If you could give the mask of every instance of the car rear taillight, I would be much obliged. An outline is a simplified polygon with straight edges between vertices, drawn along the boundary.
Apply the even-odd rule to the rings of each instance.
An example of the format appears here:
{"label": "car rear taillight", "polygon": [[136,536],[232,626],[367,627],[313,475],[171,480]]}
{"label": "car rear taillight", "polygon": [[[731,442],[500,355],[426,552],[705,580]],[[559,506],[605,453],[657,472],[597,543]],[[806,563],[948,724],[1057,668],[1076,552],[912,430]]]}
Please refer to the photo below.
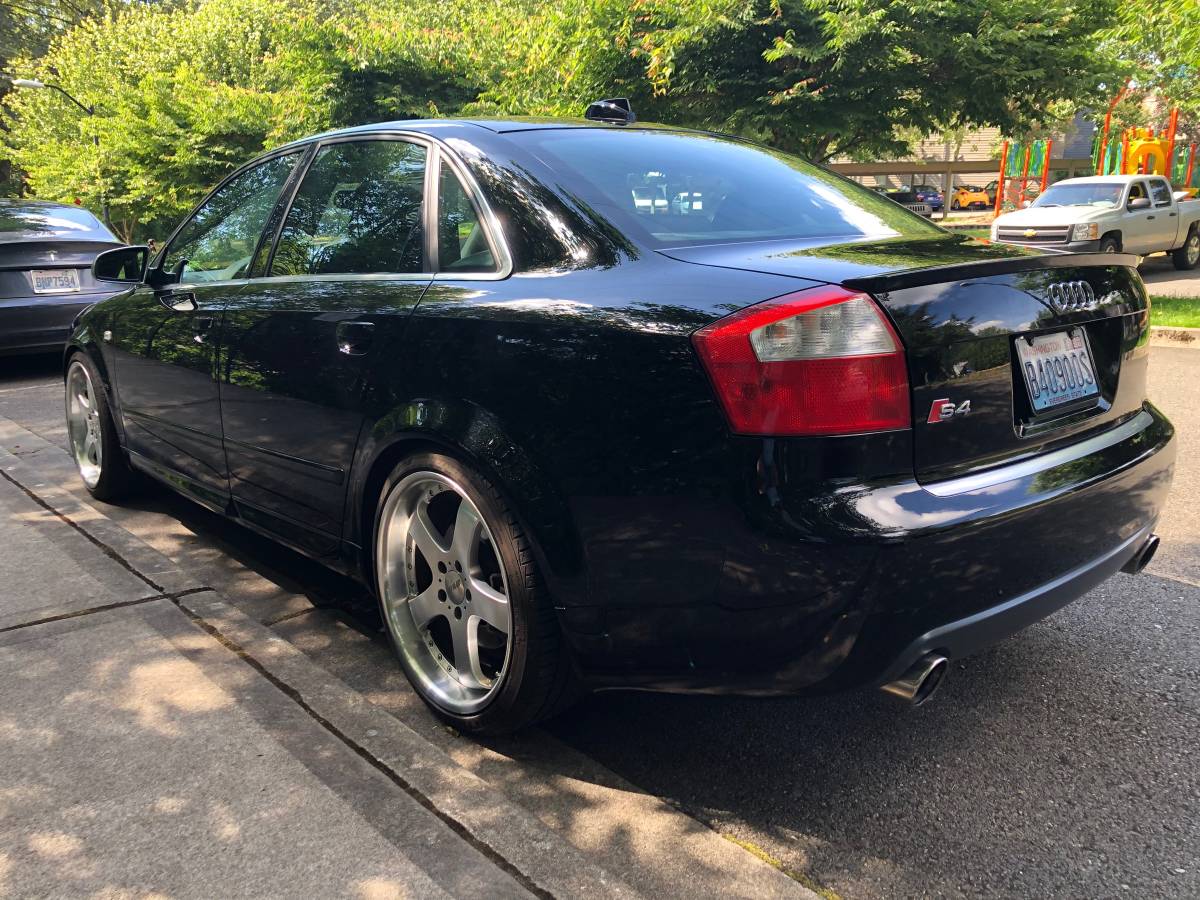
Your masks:
{"label": "car rear taillight", "polygon": [[713,384],[733,432],[758,435],[837,435],[906,428],[911,426],[909,388],[902,343],[880,308],[868,295],[834,287],[801,291],[751,306],[698,330],[692,339]]}

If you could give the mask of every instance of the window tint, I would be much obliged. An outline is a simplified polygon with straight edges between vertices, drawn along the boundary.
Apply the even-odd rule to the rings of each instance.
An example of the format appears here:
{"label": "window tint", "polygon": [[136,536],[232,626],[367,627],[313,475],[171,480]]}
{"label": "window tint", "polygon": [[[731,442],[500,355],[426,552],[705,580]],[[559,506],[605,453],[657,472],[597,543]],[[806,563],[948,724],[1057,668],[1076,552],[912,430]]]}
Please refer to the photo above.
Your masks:
{"label": "window tint", "polygon": [[271,268],[271,275],[414,273],[423,271],[423,233],[421,225],[426,150],[423,146],[393,139],[332,144],[321,150],[303,179],[284,224]]}
{"label": "window tint", "polygon": [[710,136],[646,130],[576,128],[530,130],[509,135],[536,153],[585,203],[621,229],[652,244],[667,245],[774,239],[816,239],[867,236],[936,236],[941,230],[878,194],[792,156],[750,144]]}
{"label": "window tint", "polygon": [[1155,179],[1150,181],[1150,185],[1152,194],[1152,198],[1156,207],[1163,207],[1170,206],[1171,202],[1171,190],[1169,185],[1164,179]]}
{"label": "window tint", "polygon": [[174,271],[181,261],[187,261],[180,283],[219,281],[244,277],[267,218],[272,210],[299,154],[290,154],[269,160],[244,172],[223,186],[205,202],[172,242],[164,258],[165,270]]}
{"label": "window tint", "polygon": [[476,210],[455,172],[442,160],[439,178],[438,222],[438,246],[439,268],[444,270],[470,272],[495,271],[495,263]]}

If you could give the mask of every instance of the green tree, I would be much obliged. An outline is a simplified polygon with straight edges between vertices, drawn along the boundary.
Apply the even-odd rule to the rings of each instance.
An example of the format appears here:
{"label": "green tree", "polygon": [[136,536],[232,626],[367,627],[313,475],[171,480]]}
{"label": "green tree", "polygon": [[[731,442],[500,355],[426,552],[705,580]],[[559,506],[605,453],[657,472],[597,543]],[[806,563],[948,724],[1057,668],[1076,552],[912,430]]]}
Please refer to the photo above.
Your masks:
{"label": "green tree", "polygon": [[[1145,93],[1156,93],[1170,105],[1179,107],[1182,116],[1189,122],[1200,123],[1200,27],[1200,4],[1189,0],[1182,2],[1144,3],[1133,0],[1120,0],[1112,27],[1104,33],[1105,49],[1120,60],[1123,73],[1134,89],[1130,100],[1124,102],[1117,118],[1121,124],[1144,124],[1144,117],[1137,107]],[[1112,83],[1113,93],[1121,82],[1117,80]]]}
{"label": "green tree", "polygon": [[481,89],[463,74],[468,68],[455,30],[468,15],[464,7],[450,13],[432,0],[387,4],[348,2],[333,6],[313,0],[204,0],[186,7],[126,6],[87,20],[54,39],[45,57],[17,60],[10,68],[13,74],[56,82],[97,112],[88,117],[52,91],[17,91],[6,97],[0,115],[6,129],[0,154],[25,172],[29,187],[39,197],[68,200],[78,197],[95,210],[104,198],[109,202],[115,227],[123,238],[161,236],[233,167],[267,148],[323,129],[365,121],[452,113]]}

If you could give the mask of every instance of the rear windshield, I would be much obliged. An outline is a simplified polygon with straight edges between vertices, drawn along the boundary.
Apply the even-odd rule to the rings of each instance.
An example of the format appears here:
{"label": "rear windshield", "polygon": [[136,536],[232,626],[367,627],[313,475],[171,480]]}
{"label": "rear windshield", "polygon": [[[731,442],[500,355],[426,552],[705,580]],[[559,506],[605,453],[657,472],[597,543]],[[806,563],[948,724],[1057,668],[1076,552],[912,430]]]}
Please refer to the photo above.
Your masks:
{"label": "rear windshield", "polygon": [[0,240],[36,240],[50,238],[72,240],[117,242],[115,237],[92,213],[80,207],[33,204],[0,204]]}
{"label": "rear windshield", "polygon": [[868,237],[917,237],[941,234],[941,230],[876,193],[790,155],[719,137],[662,131],[577,128],[533,130],[509,134],[562,176],[568,188],[633,238],[661,247],[778,239],[824,240],[831,243]]}

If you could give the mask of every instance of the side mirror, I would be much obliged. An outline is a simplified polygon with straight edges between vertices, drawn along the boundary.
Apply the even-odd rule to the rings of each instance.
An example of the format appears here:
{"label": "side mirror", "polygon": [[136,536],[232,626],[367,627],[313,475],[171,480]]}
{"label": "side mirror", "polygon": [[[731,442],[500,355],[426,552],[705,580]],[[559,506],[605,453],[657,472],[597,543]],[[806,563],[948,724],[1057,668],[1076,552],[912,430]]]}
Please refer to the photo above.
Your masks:
{"label": "side mirror", "polygon": [[1136,198],[1132,198],[1128,203],[1128,210],[1133,211],[1148,209],[1151,207],[1151,202],[1149,198],[1143,197],[1138,197]]}
{"label": "side mirror", "polygon": [[100,253],[94,260],[92,266],[93,277],[99,281],[122,283],[129,284],[140,283],[143,279],[149,258],[149,248],[145,246],[128,246],[113,249]]}

